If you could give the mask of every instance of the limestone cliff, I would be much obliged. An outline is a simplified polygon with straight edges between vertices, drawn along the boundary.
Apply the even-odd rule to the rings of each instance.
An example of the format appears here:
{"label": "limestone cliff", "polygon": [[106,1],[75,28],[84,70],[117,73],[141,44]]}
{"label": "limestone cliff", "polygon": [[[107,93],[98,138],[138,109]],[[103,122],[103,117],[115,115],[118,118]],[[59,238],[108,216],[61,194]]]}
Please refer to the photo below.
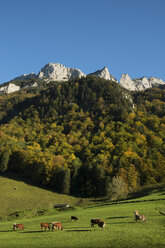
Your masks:
{"label": "limestone cliff", "polygon": [[120,85],[127,89],[131,91],[140,91],[157,86],[161,85],[165,85],[165,82],[164,82],[160,79],[153,77],[151,77],[148,79],[145,77],[135,79],[131,79],[128,74],[122,74],[120,81]]}
{"label": "limestone cliff", "polygon": [[89,73],[92,75],[96,75],[95,76],[104,78],[104,79],[113,81],[117,82],[117,81],[109,72],[108,68],[106,67],[105,67],[101,70],[97,70],[97,71],[93,73]]}
{"label": "limestone cliff", "polygon": [[38,75],[38,78],[41,79],[47,79],[47,81],[66,81],[72,78],[78,77],[79,78],[83,77],[81,76],[87,76],[78,69],[68,68],[58,63],[49,63],[41,69]]}
{"label": "limestone cliff", "polygon": [[4,86],[0,87],[0,92],[5,93],[12,93],[16,91],[19,91],[20,89],[20,87],[12,83],[10,83]]}

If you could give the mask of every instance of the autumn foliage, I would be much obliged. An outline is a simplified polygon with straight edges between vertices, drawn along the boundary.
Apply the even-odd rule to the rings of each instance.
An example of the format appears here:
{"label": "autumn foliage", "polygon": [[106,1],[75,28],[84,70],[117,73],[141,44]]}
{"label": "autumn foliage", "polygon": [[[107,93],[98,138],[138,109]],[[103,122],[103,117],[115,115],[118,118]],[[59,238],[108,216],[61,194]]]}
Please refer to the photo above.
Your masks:
{"label": "autumn foliage", "polygon": [[73,193],[90,196],[106,195],[112,183],[112,178],[117,177],[121,178],[129,191],[133,191],[140,185],[153,184],[161,182],[165,179],[165,90],[156,88],[142,92],[131,93],[121,87],[116,83],[92,76],[84,78],[62,83],[53,82],[41,87],[34,89],[28,89],[9,95],[0,95],[0,107],[1,111],[0,118],[0,172],[12,171],[30,179],[35,182],[51,187],[58,192],[67,194]]}

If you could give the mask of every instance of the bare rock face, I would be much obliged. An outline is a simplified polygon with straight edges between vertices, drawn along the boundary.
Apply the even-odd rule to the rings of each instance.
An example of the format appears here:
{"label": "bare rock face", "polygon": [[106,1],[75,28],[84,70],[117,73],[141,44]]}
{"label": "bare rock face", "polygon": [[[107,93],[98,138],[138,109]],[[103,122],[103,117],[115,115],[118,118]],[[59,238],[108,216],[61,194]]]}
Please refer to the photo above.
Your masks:
{"label": "bare rock face", "polygon": [[109,72],[108,68],[106,67],[105,66],[102,70],[98,70],[95,72],[90,74],[90,75],[94,75],[95,76],[104,78],[104,79],[113,81],[117,82],[117,81]]}
{"label": "bare rock face", "polygon": [[21,88],[21,89],[24,88],[22,89],[26,88],[33,87],[38,87],[38,83],[36,82],[28,84],[27,85]]}
{"label": "bare rock face", "polygon": [[7,94],[15,92],[20,90],[21,89],[32,87],[36,87],[38,86],[37,82],[34,82],[34,83],[26,85],[27,86],[21,87],[16,85],[12,83],[8,83],[7,85],[0,87],[0,93],[7,93]]}
{"label": "bare rock face", "polygon": [[20,90],[20,87],[12,83],[9,83],[8,85],[1,87],[0,88],[0,92],[5,93],[12,93]]}
{"label": "bare rock face", "polygon": [[133,81],[129,76],[128,74],[122,74],[122,76],[120,80],[120,85],[129,90],[135,90],[135,86]]}
{"label": "bare rock face", "polygon": [[[73,68],[68,68],[58,63],[49,63],[46,65],[40,70],[38,74],[32,73],[28,74],[24,74],[21,76],[14,79],[7,83],[3,84],[0,88],[0,92],[3,93],[11,93],[19,90],[23,88],[33,87],[37,87],[40,85],[34,80],[32,80],[31,84],[30,81],[28,84],[28,80],[33,79],[38,79],[48,82],[53,81],[67,81],[72,78],[77,78],[86,77],[86,73],[85,75],[81,70]],[[94,76],[103,78],[118,83],[123,87],[131,91],[140,91],[157,86],[165,86],[165,82],[164,82],[160,79],[153,77],[148,78],[144,77],[141,78],[131,79],[129,75],[127,74],[122,74],[121,78],[119,83],[112,75],[111,75],[107,67],[104,67],[104,68],[93,73],[88,74],[90,75],[94,75]],[[18,80],[21,81],[21,80],[25,83],[21,87],[14,84],[14,80]],[[25,82],[27,79],[27,83]]]}
{"label": "bare rock face", "polygon": [[128,74],[122,74],[122,76],[120,80],[120,85],[127,89],[131,91],[140,91],[157,86],[161,85],[165,85],[165,81],[164,83],[161,79],[154,78],[156,77],[151,77],[148,79],[145,77],[135,79],[131,79]]}
{"label": "bare rock face", "polygon": [[165,82],[160,79],[153,77],[151,77],[147,80],[151,83],[149,84],[153,86],[161,85],[165,85]]}
{"label": "bare rock face", "polygon": [[47,79],[47,81],[66,81],[72,78],[76,78],[76,77],[80,78],[84,76],[86,76],[86,74],[82,73],[79,69],[67,68],[64,66],[58,63],[50,63],[48,64],[42,68],[38,75],[38,78],[41,79]]}

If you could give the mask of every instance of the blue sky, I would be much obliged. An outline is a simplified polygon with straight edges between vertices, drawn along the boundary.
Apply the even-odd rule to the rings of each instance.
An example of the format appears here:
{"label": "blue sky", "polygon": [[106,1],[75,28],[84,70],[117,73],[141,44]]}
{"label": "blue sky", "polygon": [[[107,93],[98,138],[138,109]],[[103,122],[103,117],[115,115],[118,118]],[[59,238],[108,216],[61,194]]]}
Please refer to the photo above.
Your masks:
{"label": "blue sky", "polygon": [[50,62],[55,63],[61,63],[67,67],[78,68],[87,74],[107,66],[111,74],[119,80],[122,73],[128,73],[133,78],[154,76],[165,80],[165,0],[59,0],[0,0],[0,83],[6,82],[25,73],[33,72],[38,73],[42,66]]}

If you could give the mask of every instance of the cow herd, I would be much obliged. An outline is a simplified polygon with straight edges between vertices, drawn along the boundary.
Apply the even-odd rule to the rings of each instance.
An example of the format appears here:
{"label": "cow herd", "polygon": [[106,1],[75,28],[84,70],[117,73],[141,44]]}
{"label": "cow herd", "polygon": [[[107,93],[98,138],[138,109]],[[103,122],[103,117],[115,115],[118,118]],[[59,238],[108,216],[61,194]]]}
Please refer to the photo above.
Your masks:
{"label": "cow herd", "polygon": [[[52,222],[51,224],[47,223],[41,223],[41,231],[45,230],[49,230],[49,232],[52,228],[52,232],[54,229],[62,230],[63,228],[63,226],[61,222]],[[106,225],[105,221],[103,221],[99,218],[95,218],[97,219],[91,219],[90,223],[92,228],[93,227],[96,225],[101,228],[104,229]],[[135,212],[134,210],[135,220],[135,221],[140,220],[146,222],[147,222],[147,220],[145,216],[144,215],[140,215],[137,209]],[[24,225],[20,223],[19,224],[15,223],[14,222],[13,227],[14,232],[16,229],[23,230],[24,230]],[[75,216],[71,216],[71,221],[74,220],[74,221],[78,221],[78,218]]]}
{"label": "cow herd", "polygon": [[[62,230],[63,228],[63,226],[61,222],[52,222],[51,224],[49,223],[44,222],[40,225],[41,227],[41,231],[46,230],[50,230],[48,231],[52,230],[53,231],[55,229]],[[91,219],[91,227],[94,227],[94,225],[97,225],[103,229],[104,229],[105,225],[105,222],[100,219]],[[20,223],[18,224],[19,223],[15,223],[14,222],[13,227],[14,232],[16,229],[23,230],[24,230],[24,225]],[[78,221],[78,218],[75,216],[71,216],[71,221],[73,220]]]}

